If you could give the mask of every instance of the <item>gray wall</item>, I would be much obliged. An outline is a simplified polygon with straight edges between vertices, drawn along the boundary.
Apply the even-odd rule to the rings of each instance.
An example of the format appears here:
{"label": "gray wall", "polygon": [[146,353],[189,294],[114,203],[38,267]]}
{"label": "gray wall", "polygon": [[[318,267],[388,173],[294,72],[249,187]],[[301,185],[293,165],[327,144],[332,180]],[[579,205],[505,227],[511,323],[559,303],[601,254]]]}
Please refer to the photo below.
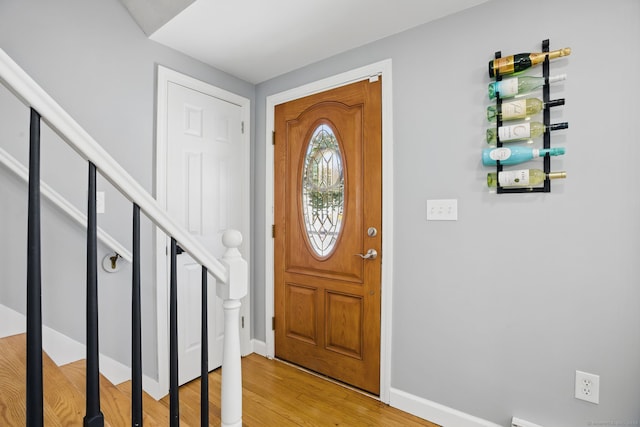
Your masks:
{"label": "gray wall", "polygon": [[[153,192],[156,66],[160,64],[200,79],[253,100],[254,86],[203,64],[148,39],[118,0],[98,1],[67,0],[54,2],[43,0],[5,0],[0,3],[0,46],[73,117],[149,192]],[[43,299],[48,302],[42,307],[45,324],[84,343],[85,247],[84,231],[47,202],[43,202]],[[0,166],[0,239],[7,244],[0,245],[0,302],[24,313],[26,265],[26,185]],[[130,357],[130,270],[128,266],[118,274],[99,273],[101,351],[126,364]],[[43,129],[43,179],[84,212],[86,204],[86,165],[50,131]],[[155,338],[155,299],[153,265],[152,228],[148,221],[142,219],[144,368],[147,374],[156,377]],[[0,146],[27,165],[28,110],[0,87]],[[107,183],[99,178],[98,191],[106,191],[106,213],[98,216],[99,225],[131,249],[131,206]],[[107,248],[99,246],[100,260],[106,254]]]}
{"label": "gray wall", "polygon": [[[264,176],[265,99],[269,95],[386,58],[393,60],[393,82],[395,235],[384,235],[394,240],[392,387],[506,426],[513,415],[547,426],[586,426],[600,422],[609,425],[634,425],[640,422],[640,311],[637,306],[640,299],[640,198],[634,188],[640,150],[635,123],[640,113],[637,71],[640,66],[640,3],[636,0],[538,0],[497,0],[292,72],[257,86],[255,176]],[[485,137],[488,75],[487,63],[498,49],[505,54],[540,50],[540,40],[550,38],[552,48],[573,47],[572,56],[553,62],[552,73],[566,72],[569,80],[552,88],[552,97],[566,97],[567,105],[552,112],[552,121],[569,121],[570,128],[553,136],[552,145],[567,147],[567,156],[552,160],[552,169],[568,171],[568,180],[552,183],[552,194],[506,195],[488,194],[485,183],[486,172],[479,160]],[[600,405],[573,399],[574,373],[578,369],[601,375]],[[426,199],[458,198],[459,218],[458,222],[426,222],[425,203]],[[254,256],[256,284],[254,317],[256,338],[264,339],[262,280],[263,258],[259,252]],[[264,197],[256,191],[255,248],[263,247]]]}

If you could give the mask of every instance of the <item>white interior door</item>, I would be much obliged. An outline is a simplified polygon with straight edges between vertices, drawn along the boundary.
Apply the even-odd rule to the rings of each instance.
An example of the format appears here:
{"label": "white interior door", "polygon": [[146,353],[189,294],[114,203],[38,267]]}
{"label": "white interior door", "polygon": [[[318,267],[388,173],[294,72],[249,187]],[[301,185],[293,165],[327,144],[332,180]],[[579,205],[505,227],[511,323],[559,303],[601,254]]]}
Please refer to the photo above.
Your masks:
{"label": "white interior door", "polygon": [[[168,88],[167,132],[167,209],[171,216],[177,220],[215,256],[221,258],[225,250],[222,244],[222,234],[230,228],[246,233],[248,224],[244,224],[244,192],[245,164],[242,131],[242,110],[240,106],[169,81]],[[201,267],[186,252],[178,256],[178,326],[179,378],[180,385],[200,376],[201,306]],[[208,279],[209,335],[209,370],[222,366],[223,320],[222,301],[215,295],[215,280],[210,274]]]}

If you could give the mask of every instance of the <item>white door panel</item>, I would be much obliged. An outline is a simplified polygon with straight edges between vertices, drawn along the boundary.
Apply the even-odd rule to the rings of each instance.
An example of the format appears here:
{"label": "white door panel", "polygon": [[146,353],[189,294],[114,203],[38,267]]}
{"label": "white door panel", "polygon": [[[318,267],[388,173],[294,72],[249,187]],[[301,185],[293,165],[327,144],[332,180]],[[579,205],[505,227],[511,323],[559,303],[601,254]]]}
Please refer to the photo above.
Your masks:
{"label": "white door panel", "polygon": [[[215,256],[220,258],[226,250],[222,244],[222,235],[229,227],[245,233],[247,225],[243,223],[243,207],[244,165],[241,128],[242,114],[241,107],[220,99],[170,82],[168,88],[167,171],[167,208],[171,216],[177,220]],[[201,268],[186,252],[178,256],[178,316],[179,380],[182,384],[200,375],[200,344]],[[222,302],[215,294],[215,279],[209,275],[208,301],[209,309],[209,369],[215,369],[222,364],[223,321]]]}

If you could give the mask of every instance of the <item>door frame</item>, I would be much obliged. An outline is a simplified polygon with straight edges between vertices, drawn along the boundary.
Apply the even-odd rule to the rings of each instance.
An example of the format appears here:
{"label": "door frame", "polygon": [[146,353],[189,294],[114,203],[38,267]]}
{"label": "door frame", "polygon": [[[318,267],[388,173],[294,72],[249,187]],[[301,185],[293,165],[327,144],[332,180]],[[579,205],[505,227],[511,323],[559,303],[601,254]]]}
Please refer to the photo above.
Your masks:
{"label": "door frame", "polygon": [[[275,111],[276,105],[366,79],[382,77],[382,195],[383,199],[382,226],[383,233],[382,246],[382,283],[380,361],[380,400],[385,403],[390,403],[391,345],[392,323],[393,249],[393,132],[392,109],[392,60],[387,59],[266,97],[266,130],[265,141],[271,141],[274,129]],[[274,253],[272,233],[272,226],[274,222],[274,149],[272,144],[267,144],[266,156],[265,201],[265,324],[266,356],[272,359],[275,355],[275,334],[271,326],[275,310],[274,303]]]}
{"label": "door frame", "polygon": [[[168,83],[174,83],[239,106],[241,110],[241,119],[244,124],[244,130],[242,134],[243,156],[245,167],[243,204],[247,207],[243,213],[243,221],[249,232],[242,236],[245,249],[244,258],[250,266],[251,245],[250,194],[250,100],[246,98],[163,66],[157,64],[156,121],[156,155],[154,189],[157,204],[166,211],[167,207],[167,169],[166,165],[168,141],[167,137]],[[157,386],[162,390],[169,390],[169,297],[170,263],[167,251],[169,239],[159,227],[154,227],[156,287],[156,325],[158,380]],[[247,295],[243,300],[240,315],[244,317],[245,328],[241,330],[240,342],[242,355],[250,354],[251,350],[250,326],[251,322],[251,294],[249,286]],[[216,293],[215,287],[210,285],[210,293]]]}

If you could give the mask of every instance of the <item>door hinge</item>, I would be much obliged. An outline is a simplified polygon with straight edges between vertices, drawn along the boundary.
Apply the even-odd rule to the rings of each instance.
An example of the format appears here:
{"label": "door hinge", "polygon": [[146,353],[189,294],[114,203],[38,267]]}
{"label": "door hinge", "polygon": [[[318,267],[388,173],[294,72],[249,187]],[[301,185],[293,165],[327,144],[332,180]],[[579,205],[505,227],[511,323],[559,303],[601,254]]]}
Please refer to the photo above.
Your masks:
{"label": "door hinge", "polygon": [[243,316],[241,316],[241,328],[244,329],[245,325],[245,317]]}
{"label": "door hinge", "polygon": [[275,143],[276,136],[275,138],[275,131],[272,131],[272,145],[275,145],[276,141]]}
{"label": "door hinge", "polygon": [[275,238],[276,236],[276,226],[274,225],[272,225],[272,238]]}
{"label": "door hinge", "polygon": [[244,134],[245,132],[245,124],[243,120],[241,123],[241,133]]}
{"label": "door hinge", "polygon": [[272,330],[275,330],[275,316],[273,316],[272,319]]}

